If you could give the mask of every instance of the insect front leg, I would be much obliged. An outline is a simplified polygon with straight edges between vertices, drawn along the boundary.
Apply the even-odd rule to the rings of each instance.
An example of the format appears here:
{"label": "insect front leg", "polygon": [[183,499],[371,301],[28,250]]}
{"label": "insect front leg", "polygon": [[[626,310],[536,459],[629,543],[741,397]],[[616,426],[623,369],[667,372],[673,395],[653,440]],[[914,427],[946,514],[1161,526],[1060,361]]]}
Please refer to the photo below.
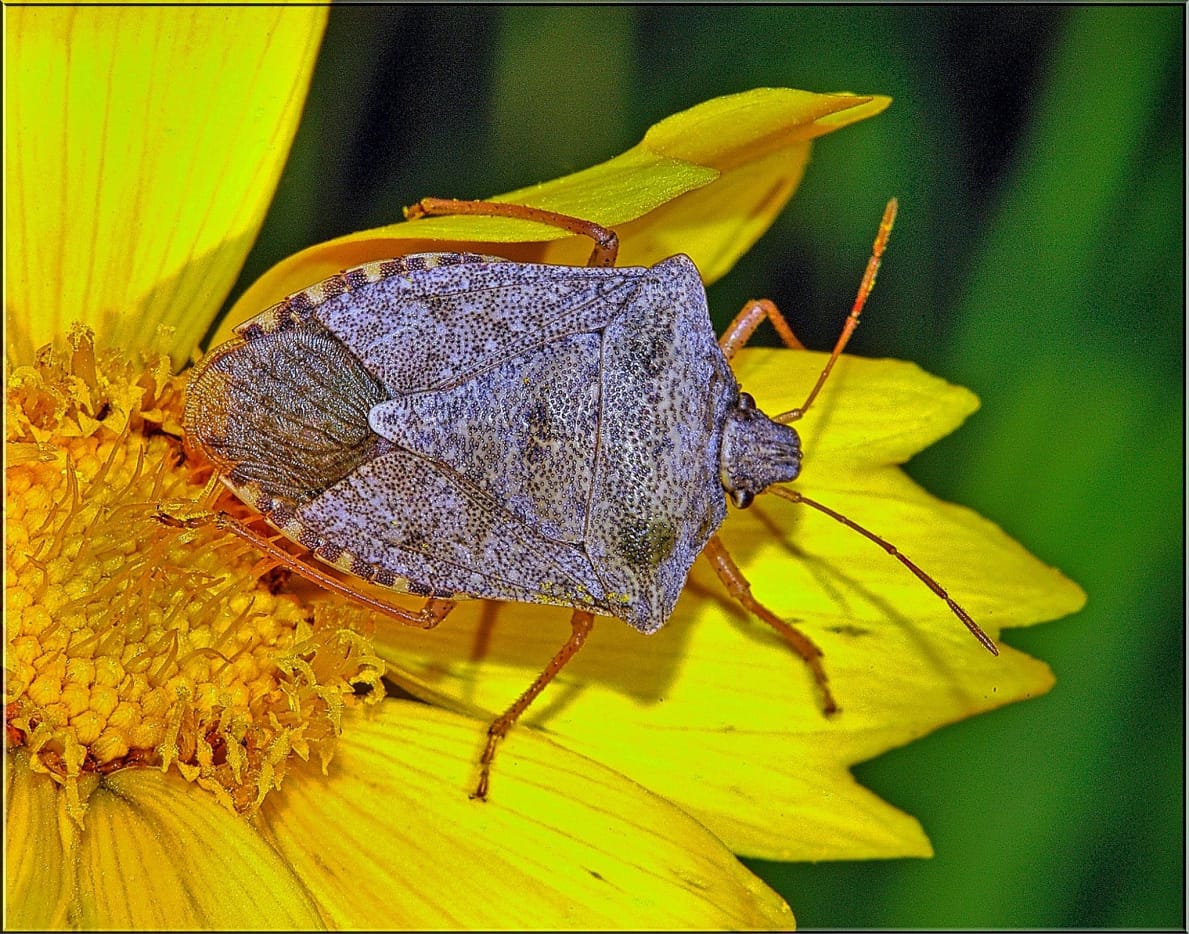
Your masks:
{"label": "insect front leg", "polygon": [[828,685],[828,678],[822,664],[823,652],[811,639],[795,627],[784,621],[757,600],[752,594],[750,584],[717,535],[709,540],[703,551],[732,597],[749,612],[774,629],[804,661],[809,667],[822,698],[823,712],[828,715],[839,712],[839,708]]}
{"label": "insect front leg", "polygon": [[492,764],[498,744],[535,699],[582,647],[593,627],[594,615],[588,611],[574,610],[571,620],[572,631],[569,638],[538,676],[531,686],[501,715],[488,726],[486,745],[480,761],[480,778],[472,798],[486,801]]}

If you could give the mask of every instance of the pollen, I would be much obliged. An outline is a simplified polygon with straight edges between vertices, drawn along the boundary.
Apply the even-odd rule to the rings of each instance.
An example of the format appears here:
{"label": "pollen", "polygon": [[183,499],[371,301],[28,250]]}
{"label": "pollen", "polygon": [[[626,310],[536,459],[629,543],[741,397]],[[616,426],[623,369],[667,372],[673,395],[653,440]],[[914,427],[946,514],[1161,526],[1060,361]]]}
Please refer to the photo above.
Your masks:
{"label": "pollen", "polygon": [[35,770],[52,777],[67,793],[67,808],[78,821],[86,810],[79,793],[84,775],[131,767],[173,769],[240,813],[252,812],[283,779],[288,758],[318,756],[324,769],[331,756],[345,706],[380,700],[383,665],[365,636],[366,613],[313,598],[300,599],[276,584],[276,576],[251,546],[209,524],[163,523],[159,517],[162,504],[194,504],[202,494],[211,469],[187,456],[180,429],[182,379],[171,375],[167,357],[151,357],[136,365],[115,351],[97,352],[91,332],[77,326],[63,345],[44,348],[33,365],[9,370],[6,381],[5,698],[8,744],[25,746]]}

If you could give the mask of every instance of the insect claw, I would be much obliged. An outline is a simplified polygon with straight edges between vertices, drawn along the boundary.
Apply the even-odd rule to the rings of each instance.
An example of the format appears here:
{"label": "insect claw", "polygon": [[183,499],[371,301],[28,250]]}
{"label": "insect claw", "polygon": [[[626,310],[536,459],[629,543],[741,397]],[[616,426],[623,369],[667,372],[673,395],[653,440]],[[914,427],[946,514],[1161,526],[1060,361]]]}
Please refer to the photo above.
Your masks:
{"label": "insect claw", "polygon": [[420,202],[403,207],[403,216],[408,220],[414,220],[426,217],[428,213]]}
{"label": "insect claw", "polygon": [[180,519],[166,511],[160,503],[154,511],[153,518],[163,525],[173,528],[183,528],[184,524]]}
{"label": "insect claw", "polygon": [[[152,517],[166,527],[177,529],[196,529],[213,522],[218,523],[217,516],[208,510],[202,509],[193,513],[194,503],[183,503],[175,504],[172,510],[166,507],[170,504],[158,503]],[[191,514],[185,515],[187,509],[191,510]]]}

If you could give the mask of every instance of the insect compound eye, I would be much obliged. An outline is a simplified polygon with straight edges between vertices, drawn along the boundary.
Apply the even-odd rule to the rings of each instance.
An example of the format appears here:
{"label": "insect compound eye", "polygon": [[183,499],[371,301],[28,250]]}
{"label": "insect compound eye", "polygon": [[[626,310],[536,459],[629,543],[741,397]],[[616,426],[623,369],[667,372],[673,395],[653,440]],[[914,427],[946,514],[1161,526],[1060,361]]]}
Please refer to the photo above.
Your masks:
{"label": "insect compound eye", "polygon": [[748,392],[740,392],[737,405],[738,409],[744,411],[753,410],[757,407],[754,398]]}

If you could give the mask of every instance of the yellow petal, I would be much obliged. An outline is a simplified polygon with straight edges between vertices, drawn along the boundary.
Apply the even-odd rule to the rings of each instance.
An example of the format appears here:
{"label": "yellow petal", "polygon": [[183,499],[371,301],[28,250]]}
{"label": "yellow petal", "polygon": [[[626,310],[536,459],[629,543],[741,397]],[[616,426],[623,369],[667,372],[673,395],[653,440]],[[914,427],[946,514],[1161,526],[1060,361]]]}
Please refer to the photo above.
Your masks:
{"label": "yellow petal", "polygon": [[716,99],[669,118],[653,127],[641,145],[668,156],[713,166],[722,174],[717,182],[665,204],[660,210],[619,231],[629,245],[623,262],[649,265],[676,253],[686,253],[692,257],[707,285],[722,277],[772,223],[799,184],[810,155],[810,140],[882,112],[891,102],[890,97],[841,94],[817,94],[791,89],[761,89]]}
{"label": "yellow petal", "polygon": [[[992,636],[1001,629],[1054,619],[1081,609],[1086,597],[1078,586],[1038,560],[989,521],[963,507],[940,502],[918,487],[896,465],[956,427],[978,404],[972,394],[905,362],[843,357],[813,409],[798,425],[806,454],[797,488],[885,536],[945,586]],[[837,568],[856,584],[852,590],[881,595],[899,615],[915,619],[936,617],[942,636],[960,641],[968,635],[937,598],[902,567],[856,533],[806,509],[765,496],[754,515],[744,512],[730,515],[723,531],[736,534],[745,553],[751,553],[759,570],[751,574],[753,586],[791,590],[787,547],[772,532],[773,527],[793,531],[795,544]],[[735,372],[766,410],[777,411],[798,406],[824,363],[825,355],[801,351],[746,350],[735,361]],[[837,598],[824,598],[819,605],[838,609]]]}
{"label": "yellow petal", "polygon": [[486,735],[484,723],[411,702],[386,700],[374,718],[346,717],[344,740],[326,778],[313,767],[291,772],[282,794],[269,798],[260,814],[278,848],[305,877],[317,881],[316,895],[331,922],[342,927],[505,929],[512,928],[785,928],[794,919],[783,901],[751,874],[706,830],[680,811],[599,764],[583,759],[524,730],[509,737],[500,750],[488,802],[468,799],[477,777],[476,762]]}
{"label": "yellow petal", "polygon": [[296,128],[326,16],[325,9],[270,9],[156,8],[140,6],[122,9],[19,8],[6,11],[6,220],[7,352],[14,363],[30,362],[35,348],[62,334],[74,320],[90,324],[103,339],[133,348],[148,346],[159,323],[178,328],[172,346],[175,362],[189,356],[225,297],[258,230]]}
{"label": "yellow petal", "polygon": [[78,854],[78,926],[86,929],[109,928],[155,930],[191,928],[251,930],[321,928],[323,923],[305,888],[291,870],[252,827],[217,804],[213,795],[173,775],[145,769],[126,769],[109,775],[92,797]]}
{"label": "yellow petal", "polygon": [[[758,89],[709,101],[657,123],[637,146],[602,164],[552,181],[498,196],[495,200],[534,206],[592,220],[613,227],[621,238],[620,265],[650,265],[678,252],[693,257],[707,283],[723,275],[770,225],[798,184],[808,159],[811,139],[882,111],[891,102],[887,97],[812,93],[788,89]],[[227,339],[231,327],[289,294],[354,264],[410,253],[447,249],[493,253],[523,262],[583,264],[591,249],[590,242],[553,228],[521,221],[476,217],[444,217],[392,225],[339,238],[304,250],[273,267],[238,299],[214,342]],[[427,194],[461,196],[460,192],[410,193],[410,201]]]}
{"label": "yellow petal", "polygon": [[5,835],[5,906],[4,919],[6,929],[60,929],[66,926],[73,879],[68,870],[72,864],[68,841],[64,841],[61,830],[70,835],[73,825],[60,819],[58,804],[59,792],[51,779],[30,769],[28,757],[19,751],[6,754]]}
{"label": "yellow petal", "polygon": [[[1046,691],[1053,681],[1045,665],[1006,649],[998,659],[984,650],[940,601],[904,568],[858,534],[804,507],[765,496],[751,510],[730,512],[721,534],[763,602],[808,633],[825,652],[825,665],[843,713],[826,719],[807,669],[773,633],[735,606],[707,565],[698,561],[672,620],[657,636],[643,637],[616,620],[599,620],[588,644],[522,722],[547,731],[564,744],[615,768],[694,813],[738,852],[781,860],[926,855],[929,847],[915,821],[855,786],[845,769],[952,721]],[[935,501],[892,465],[954,426],[974,405],[973,397],[908,363],[844,360],[804,424],[807,457],[802,489],[890,538],[949,588],[993,636],[1003,625],[1023,625],[1074,611],[1084,598],[1079,589],[969,510]],[[384,654],[395,664],[389,674],[411,690],[462,710],[499,712],[525,688],[569,632],[566,610],[467,603],[434,632],[383,631]],[[801,404],[826,355],[788,351],[749,351],[740,356],[738,375],[771,412]],[[912,403],[899,424],[899,404]]]}
{"label": "yellow petal", "polygon": [[[589,642],[515,729],[539,728],[561,743],[619,771],[693,813],[736,852],[775,859],[851,859],[929,854],[928,844],[915,821],[854,784],[846,768],[927,733],[939,725],[1045,691],[1052,681],[1045,666],[1015,653],[994,660],[952,619],[934,620],[937,629],[958,625],[954,639],[931,643],[933,633],[853,632],[860,623],[848,614],[818,614],[803,626],[826,652],[826,667],[844,712],[826,719],[804,665],[767,628],[734,609],[711,573],[700,563],[669,625],[655,636],[643,636],[616,620],[599,619]],[[434,633],[391,632],[385,653],[402,667],[389,673],[399,683],[440,703],[497,712],[524,690],[568,632],[565,611],[534,607],[467,604]],[[805,620],[807,613],[784,612],[785,618]],[[778,612],[787,606],[769,599]]]}

